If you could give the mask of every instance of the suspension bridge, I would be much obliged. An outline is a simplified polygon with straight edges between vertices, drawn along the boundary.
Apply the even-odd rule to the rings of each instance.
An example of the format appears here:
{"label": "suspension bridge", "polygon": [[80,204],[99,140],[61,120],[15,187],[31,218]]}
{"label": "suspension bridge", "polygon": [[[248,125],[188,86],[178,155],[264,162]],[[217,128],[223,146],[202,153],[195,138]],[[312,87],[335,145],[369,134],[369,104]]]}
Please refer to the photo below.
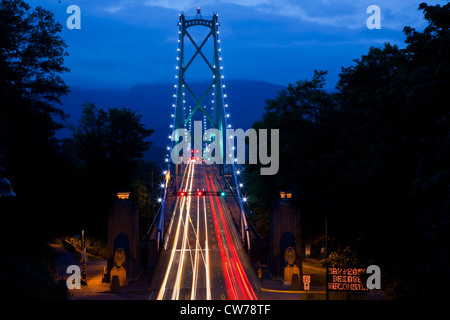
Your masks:
{"label": "suspension bridge", "polygon": [[[250,300],[258,299],[259,282],[250,260],[253,240],[259,237],[249,222],[245,209],[246,198],[242,195],[243,183],[240,179],[242,169],[235,159],[234,147],[227,150],[225,129],[232,127],[223,72],[218,16],[215,12],[211,17],[203,17],[198,7],[196,16],[186,17],[183,12],[179,14],[177,61],[174,90],[174,101],[169,125],[170,131],[165,161],[164,180],[160,201],[161,209],[157,218],[147,234],[147,240],[151,240],[158,255],[153,280],[155,291],[151,298],[160,300],[164,299],[235,300],[241,299]],[[172,158],[174,147],[192,131],[194,122],[200,123],[203,133],[210,129],[218,130],[220,134],[211,138],[211,142],[199,141],[186,141],[191,154],[183,154],[181,162],[175,163]],[[194,92],[189,84],[190,79],[198,79],[199,74],[210,80],[209,86],[205,87],[203,92]],[[208,165],[204,155],[213,142],[215,147],[215,159],[222,159],[217,163]]]}

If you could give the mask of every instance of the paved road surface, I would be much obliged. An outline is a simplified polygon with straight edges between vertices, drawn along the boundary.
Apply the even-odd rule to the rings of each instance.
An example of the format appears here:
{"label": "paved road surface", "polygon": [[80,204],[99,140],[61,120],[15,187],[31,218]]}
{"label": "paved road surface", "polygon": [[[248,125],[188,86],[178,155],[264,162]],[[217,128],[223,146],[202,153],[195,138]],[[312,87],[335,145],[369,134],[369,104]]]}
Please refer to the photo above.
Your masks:
{"label": "paved road surface", "polygon": [[[162,267],[157,275],[157,295],[150,298],[176,300],[180,299],[219,300],[250,300],[257,299],[256,292],[258,284],[254,281],[252,268],[241,242],[240,236],[233,225],[230,214],[225,203],[226,199],[215,194],[221,190],[212,167],[204,164],[195,164],[191,161],[186,167],[179,191],[187,191],[188,195],[178,198],[174,209],[172,222],[166,235],[167,239],[162,256]],[[204,192],[204,196],[198,196],[196,192]]]}

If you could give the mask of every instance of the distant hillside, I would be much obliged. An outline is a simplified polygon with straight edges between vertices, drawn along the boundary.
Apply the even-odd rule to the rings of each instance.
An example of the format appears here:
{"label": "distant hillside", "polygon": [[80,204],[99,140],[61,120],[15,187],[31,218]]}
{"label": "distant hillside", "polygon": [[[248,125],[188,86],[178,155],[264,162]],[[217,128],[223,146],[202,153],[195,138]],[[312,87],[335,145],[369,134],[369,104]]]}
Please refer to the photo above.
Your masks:
{"label": "distant hillside", "polygon": [[[68,122],[75,125],[81,116],[81,106],[87,102],[92,102],[97,106],[104,109],[123,106],[139,112],[143,116],[142,120],[147,127],[156,130],[151,137],[153,144],[150,154],[146,156],[151,160],[161,161],[169,132],[170,115],[172,110],[171,106],[174,102],[174,89],[173,84],[143,84],[135,86],[128,91],[97,89],[71,88],[71,92],[62,99],[62,109],[70,115]],[[273,98],[285,87],[264,82],[245,80],[228,80],[226,84],[227,99],[232,117],[234,127],[248,129],[253,123],[261,118],[265,104],[265,100]],[[194,92],[205,87],[205,83],[194,83],[190,86]],[[57,135],[63,137],[71,133],[66,130],[61,130]]]}

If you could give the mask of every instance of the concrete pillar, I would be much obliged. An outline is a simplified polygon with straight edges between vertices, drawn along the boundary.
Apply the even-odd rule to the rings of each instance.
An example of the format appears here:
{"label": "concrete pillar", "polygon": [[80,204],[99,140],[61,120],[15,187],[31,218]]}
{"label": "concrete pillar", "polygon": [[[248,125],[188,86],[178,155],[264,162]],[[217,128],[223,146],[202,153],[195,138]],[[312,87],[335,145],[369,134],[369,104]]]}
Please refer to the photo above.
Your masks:
{"label": "concrete pillar", "polygon": [[131,281],[137,280],[139,271],[139,252],[138,248],[139,242],[138,235],[139,237],[138,211],[131,201],[127,200],[117,200],[110,209],[108,223],[108,252],[109,256],[107,266],[107,276],[110,280],[114,276],[118,276],[121,286],[125,286]]}
{"label": "concrete pillar", "polygon": [[270,257],[269,262],[272,273],[272,278],[276,280],[284,280],[284,271],[287,264],[285,260],[285,253],[287,248],[292,247],[295,252],[296,258],[294,264],[300,268],[300,278],[301,280],[302,270],[301,271],[303,253],[300,226],[300,213],[293,206],[290,201],[290,198],[281,198],[279,203],[272,209],[271,216],[271,230]]}

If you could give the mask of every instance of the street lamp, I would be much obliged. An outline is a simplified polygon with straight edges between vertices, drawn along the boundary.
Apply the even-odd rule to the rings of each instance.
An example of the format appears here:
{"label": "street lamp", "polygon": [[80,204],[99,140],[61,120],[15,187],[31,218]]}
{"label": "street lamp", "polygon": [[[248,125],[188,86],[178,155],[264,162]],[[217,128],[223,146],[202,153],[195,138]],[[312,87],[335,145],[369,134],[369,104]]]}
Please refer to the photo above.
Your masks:
{"label": "street lamp", "polygon": [[251,211],[250,207],[249,200],[248,198],[244,196],[242,199],[242,202],[247,206],[247,210],[249,213],[249,215]]}

